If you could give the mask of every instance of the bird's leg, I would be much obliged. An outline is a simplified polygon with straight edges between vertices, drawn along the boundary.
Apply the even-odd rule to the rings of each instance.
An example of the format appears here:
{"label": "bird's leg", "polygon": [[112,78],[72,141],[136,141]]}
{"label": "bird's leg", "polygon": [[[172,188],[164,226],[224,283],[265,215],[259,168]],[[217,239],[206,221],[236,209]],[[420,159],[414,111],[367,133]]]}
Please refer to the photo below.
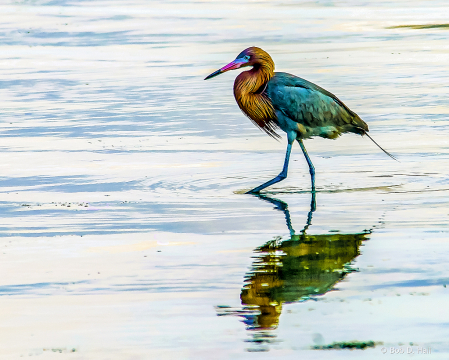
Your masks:
{"label": "bird's leg", "polygon": [[258,193],[263,189],[271,185],[281,181],[285,179],[287,176],[289,160],[293,141],[289,139],[283,169],[279,175],[271,180],[247,192],[248,193]]}
{"label": "bird's leg", "polygon": [[311,177],[312,187],[312,191],[314,194],[315,190],[315,169],[310,159],[303,143],[302,139],[297,139],[298,142],[301,148],[309,166],[309,170]]}

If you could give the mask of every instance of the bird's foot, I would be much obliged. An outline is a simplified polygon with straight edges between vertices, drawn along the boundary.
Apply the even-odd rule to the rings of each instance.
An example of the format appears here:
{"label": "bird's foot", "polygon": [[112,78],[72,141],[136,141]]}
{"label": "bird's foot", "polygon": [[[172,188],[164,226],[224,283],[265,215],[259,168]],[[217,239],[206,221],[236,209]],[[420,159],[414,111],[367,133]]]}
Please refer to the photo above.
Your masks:
{"label": "bird's foot", "polygon": [[250,190],[246,192],[245,193],[245,194],[249,194],[256,195],[260,194],[260,191],[255,190],[258,188],[256,188],[251,190]]}

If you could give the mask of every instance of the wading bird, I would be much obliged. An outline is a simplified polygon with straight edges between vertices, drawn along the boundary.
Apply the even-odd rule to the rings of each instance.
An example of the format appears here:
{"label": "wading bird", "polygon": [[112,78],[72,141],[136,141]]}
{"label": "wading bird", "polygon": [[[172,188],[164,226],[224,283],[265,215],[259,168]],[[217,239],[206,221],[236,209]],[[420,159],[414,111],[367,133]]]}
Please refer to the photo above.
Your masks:
{"label": "wading bird", "polygon": [[343,133],[350,132],[362,135],[367,135],[381,150],[394,159],[392,155],[380,147],[368,134],[368,125],[355,113],[333,94],[318,86],[306,80],[287,73],[279,72],[274,72],[274,62],[268,53],[257,47],[249,47],[238,55],[235,60],[206,77],[205,80],[212,78],[227,71],[249,66],[253,69],[239,73],[234,84],[234,95],[238,105],[245,115],[257,126],[273,138],[281,138],[275,131],[278,127],[287,133],[288,143],[283,169],[279,175],[271,180],[247,192],[256,193],[269,186],[285,179],[287,175],[289,159],[293,142],[297,139],[309,166],[312,185],[312,192],[315,192],[315,170],[303,143],[303,139],[319,136],[324,138],[335,139]]}

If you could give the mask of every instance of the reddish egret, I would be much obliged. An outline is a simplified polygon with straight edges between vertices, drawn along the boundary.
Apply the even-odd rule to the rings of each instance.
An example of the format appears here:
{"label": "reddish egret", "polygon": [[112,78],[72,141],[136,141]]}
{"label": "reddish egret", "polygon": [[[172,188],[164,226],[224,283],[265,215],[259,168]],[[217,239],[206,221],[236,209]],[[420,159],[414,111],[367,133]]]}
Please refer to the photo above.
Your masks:
{"label": "reddish egret", "polygon": [[279,128],[287,133],[288,144],[283,169],[277,177],[247,192],[250,193],[258,193],[263,189],[285,179],[287,175],[289,159],[293,142],[297,139],[309,166],[313,194],[315,190],[315,170],[303,143],[303,139],[318,136],[329,139],[335,139],[343,133],[350,132],[362,135],[367,135],[381,150],[394,159],[392,155],[380,147],[368,134],[368,125],[355,113],[333,94],[318,86],[306,80],[287,73],[279,72],[274,72],[274,62],[268,53],[257,47],[249,47],[238,55],[235,60],[206,77],[205,80],[209,79],[225,72],[243,67],[252,66],[250,70],[240,73],[237,77],[234,84],[234,95],[238,105],[243,112],[257,126],[273,138],[281,137],[274,131]]}

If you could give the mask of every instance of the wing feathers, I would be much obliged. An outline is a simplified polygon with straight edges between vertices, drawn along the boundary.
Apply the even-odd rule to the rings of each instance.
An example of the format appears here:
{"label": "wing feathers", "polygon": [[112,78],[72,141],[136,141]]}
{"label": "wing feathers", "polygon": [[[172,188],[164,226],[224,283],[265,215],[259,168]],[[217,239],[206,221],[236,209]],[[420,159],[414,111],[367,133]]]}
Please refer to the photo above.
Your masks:
{"label": "wing feathers", "polygon": [[268,84],[266,91],[273,104],[274,108],[279,111],[292,120],[309,127],[337,126],[348,128],[343,131],[352,131],[352,126],[368,131],[368,126],[352,111],[340,100],[336,96],[324,89],[304,79],[285,73],[275,73],[275,75]]}

